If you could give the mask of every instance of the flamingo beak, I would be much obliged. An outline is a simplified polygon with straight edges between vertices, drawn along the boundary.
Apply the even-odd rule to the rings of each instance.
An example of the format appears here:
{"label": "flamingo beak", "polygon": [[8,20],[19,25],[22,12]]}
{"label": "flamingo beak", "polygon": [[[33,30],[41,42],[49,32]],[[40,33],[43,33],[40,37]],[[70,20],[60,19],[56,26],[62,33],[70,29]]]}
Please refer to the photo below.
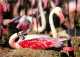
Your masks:
{"label": "flamingo beak", "polygon": [[20,22],[17,26],[16,28],[19,29],[23,30],[27,30],[27,26],[25,20],[24,22]]}
{"label": "flamingo beak", "polygon": [[22,22],[18,24],[16,28],[20,30],[23,25],[23,22]]}
{"label": "flamingo beak", "polygon": [[[27,20],[24,21],[19,23],[16,28],[22,31],[19,31],[22,33],[20,34],[25,34],[30,31],[31,28],[29,28],[29,25]],[[28,28],[28,29],[27,30],[27,28]]]}
{"label": "flamingo beak", "polygon": [[63,13],[60,11],[59,12],[60,22],[61,24],[65,21]]}

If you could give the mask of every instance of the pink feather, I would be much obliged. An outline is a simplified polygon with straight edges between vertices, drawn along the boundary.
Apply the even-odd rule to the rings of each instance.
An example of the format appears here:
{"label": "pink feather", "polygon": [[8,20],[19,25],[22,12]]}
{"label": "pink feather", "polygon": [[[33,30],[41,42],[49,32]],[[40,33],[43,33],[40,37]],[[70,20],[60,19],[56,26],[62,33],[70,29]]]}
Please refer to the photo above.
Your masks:
{"label": "pink feather", "polygon": [[72,47],[63,47],[63,50],[68,51],[73,51],[75,49]]}
{"label": "pink feather", "polygon": [[61,11],[59,12],[60,20],[61,25],[65,20],[63,15]]}
{"label": "pink feather", "polygon": [[5,27],[3,30],[3,34],[6,34],[7,30]]}
{"label": "pink feather", "polygon": [[[19,42],[19,44],[22,48],[26,48],[37,49],[44,49],[53,47],[57,48],[62,47],[63,42],[62,44],[61,40],[59,41],[58,39],[54,39],[50,38],[51,39],[39,38],[33,38],[35,39],[26,40]],[[62,40],[63,40],[63,39],[62,38]],[[64,39],[64,41],[65,41],[65,40]]]}

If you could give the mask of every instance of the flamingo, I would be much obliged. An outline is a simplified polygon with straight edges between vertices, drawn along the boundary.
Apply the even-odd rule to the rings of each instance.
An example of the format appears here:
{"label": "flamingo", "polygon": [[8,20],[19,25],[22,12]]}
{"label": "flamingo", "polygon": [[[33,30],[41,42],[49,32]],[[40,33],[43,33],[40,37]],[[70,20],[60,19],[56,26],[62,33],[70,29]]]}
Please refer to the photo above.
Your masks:
{"label": "flamingo", "polygon": [[[39,7],[41,19],[42,27],[39,22],[38,24],[38,31],[39,33],[44,31],[46,27],[46,20],[45,15],[43,11],[41,0],[39,0]],[[33,30],[35,32],[37,32],[37,26],[36,21],[34,21]],[[34,20],[35,20],[35,19],[34,18]]]}
{"label": "flamingo", "polygon": [[[64,17],[62,13],[62,11],[60,7],[55,7],[51,12],[49,17],[49,21],[51,28],[53,38],[56,38],[57,37],[57,33],[53,23],[52,15],[55,13],[56,14],[59,16],[60,16],[60,21],[61,19],[60,23],[62,24],[64,21]],[[42,32],[46,27],[46,23],[45,18],[43,12],[43,10],[40,10],[41,12],[40,11],[41,15],[42,19],[41,17],[42,22],[42,26],[40,26],[39,22],[38,25],[38,32]],[[27,16],[25,15],[23,16],[19,19],[18,20],[16,19],[17,17],[11,20],[9,23],[13,21],[18,22],[16,21],[21,22],[22,22],[26,19],[30,20],[32,23],[32,17],[31,16]],[[37,32],[37,28],[36,19],[33,17],[34,22],[33,29],[34,32]],[[40,3],[40,8],[42,8],[41,5],[41,0],[40,2],[39,5]],[[63,33],[65,32],[64,30]],[[60,31],[60,33],[61,33],[61,32]],[[59,34],[59,33],[58,32],[58,34]],[[53,35],[54,35],[54,36],[53,37]]]}
{"label": "flamingo", "polygon": [[[62,11],[60,7],[55,7],[51,12],[49,18],[49,22],[51,27],[52,35],[54,35],[53,38],[56,38],[57,37],[57,33],[53,23],[52,15],[55,13],[56,14],[59,16],[60,16],[60,21],[61,19],[60,23],[62,24],[64,21],[64,16],[62,15]],[[39,26],[38,30],[39,32],[44,30],[46,26],[45,21],[46,23],[45,18],[46,17],[40,19],[42,19],[42,24],[43,24],[40,28],[40,24],[38,24],[38,28]],[[29,19],[32,23],[32,17],[30,16],[25,16],[25,15],[21,17],[19,21],[20,22],[24,21],[25,19]],[[36,20],[37,19],[33,18],[34,22],[33,28],[34,29],[32,30],[37,32],[37,29]],[[12,20],[18,20],[16,18]],[[41,16],[44,16],[42,13]],[[42,12],[41,10],[40,14]],[[40,7],[41,7],[41,6],[40,5]],[[43,28],[44,28],[44,29],[43,30]]]}
{"label": "flamingo", "polygon": [[[57,38],[58,37],[56,29],[53,22],[53,15],[54,13],[58,16],[60,17],[60,24],[61,24],[65,21],[64,18],[63,14],[62,13],[62,9],[59,7],[55,7],[50,13],[49,17],[49,21],[52,34],[53,38]],[[64,33],[66,32],[64,31],[63,31]],[[68,36],[67,33],[66,35]]]}
{"label": "flamingo", "polygon": [[[39,7],[40,11],[41,21],[42,25],[41,26],[39,22],[38,25],[38,32],[40,33],[44,31],[46,27],[46,20],[45,16],[43,12],[41,1],[42,0],[39,0]],[[7,25],[12,22],[14,21],[17,22],[22,22],[26,19],[30,20],[32,23],[32,16],[28,16],[24,15],[23,16],[22,15],[20,19],[19,17],[21,16],[11,19],[13,20],[8,20],[10,21],[5,24]],[[35,32],[37,32],[37,29],[36,18],[33,17],[33,20],[34,22],[32,31]]]}
{"label": "flamingo", "polygon": [[[38,25],[38,32],[40,33],[44,31],[46,27],[46,20],[44,12],[43,12],[41,0],[39,0],[39,7],[40,11],[41,21],[42,25],[41,26],[39,22]],[[25,20],[25,18],[31,21],[32,23],[32,16],[27,16],[25,15],[21,18],[20,18],[19,22],[21,22]],[[37,29],[36,18],[33,17],[33,22],[34,22],[32,31],[35,32],[37,32]]]}
{"label": "flamingo", "polygon": [[[24,30],[17,33],[15,33],[10,37],[9,41],[9,45],[13,48],[17,49],[21,48],[25,48],[38,49],[45,49],[53,47],[57,48],[62,47],[63,43],[63,41],[69,40],[64,38],[59,38],[53,39],[53,38],[46,35],[40,35],[34,34],[24,36],[24,35],[25,34],[29,32],[30,30],[31,29],[28,30]],[[22,22],[17,25],[18,30],[19,29],[26,24],[26,20],[25,22]],[[72,51],[73,49],[73,47],[69,47],[68,49],[68,47],[64,47],[61,49],[66,50],[66,48],[67,48],[67,51]],[[16,37],[17,39],[19,37],[20,37],[19,40],[16,42],[15,41]],[[21,37],[19,36],[23,36],[25,37]]]}
{"label": "flamingo", "polygon": [[[44,31],[46,27],[46,20],[44,12],[43,12],[41,0],[39,0],[39,8],[40,12],[41,20],[42,25],[41,26],[39,22],[38,25],[38,33],[40,33]],[[34,22],[32,30],[33,32],[37,32],[37,29],[36,18],[33,17],[33,22]],[[25,15],[18,21],[21,22],[25,17],[32,22],[32,17],[30,16],[25,16]]]}
{"label": "flamingo", "polygon": [[[31,36],[34,36],[35,39],[38,36],[40,39],[41,37],[43,38],[44,36],[43,35],[36,35],[35,33],[34,35],[26,35],[26,36],[24,36],[25,39],[24,40],[28,40],[28,39],[34,39]],[[21,29],[21,27],[23,27],[27,23],[27,21],[24,22],[21,22],[17,25],[17,27],[16,27],[17,29]],[[12,39],[13,37],[16,37],[17,39],[18,36],[16,32],[15,34],[11,36],[9,41],[10,46],[14,48],[12,44]],[[30,26],[29,29],[26,30],[23,30],[24,31],[18,32],[22,34],[25,34],[28,33],[31,30],[31,24]],[[45,38],[51,38],[49,36],[45,36]],[[23,38],[20,39],[19,41],[22,41],[23,40]],[[29,37],[30,36],[30,37]],[[26,37],[26,38],[25,37]],[[14,40],[14,39],[13,40]],[[18,45],[17,45],[18,46]]]}

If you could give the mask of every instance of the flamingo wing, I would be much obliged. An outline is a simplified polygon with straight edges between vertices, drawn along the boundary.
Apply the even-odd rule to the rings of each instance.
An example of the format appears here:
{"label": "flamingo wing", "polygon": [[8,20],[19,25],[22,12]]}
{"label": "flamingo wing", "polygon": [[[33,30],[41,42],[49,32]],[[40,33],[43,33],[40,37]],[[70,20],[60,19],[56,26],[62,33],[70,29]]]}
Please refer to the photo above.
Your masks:
{"label": "flamingo wing", "polygon": [[54,41],[55,39],[50,38],[52,39],[40,38],[33,38],[35,39],[26,40],[19,42],[19,44],[22,48],[26,48],[37,49],[44,49],[54,47],[58,48],[62,46],[63,42],[61,41],[57,41],[59,40]]}
{"label": "flamingo wing", "polygon": [[27,40],[37,38],[52,38],[49,36],[45,35],[41,35],[33,34],[29,34],[31,35],[27,35],[25,36],[25,40]]}

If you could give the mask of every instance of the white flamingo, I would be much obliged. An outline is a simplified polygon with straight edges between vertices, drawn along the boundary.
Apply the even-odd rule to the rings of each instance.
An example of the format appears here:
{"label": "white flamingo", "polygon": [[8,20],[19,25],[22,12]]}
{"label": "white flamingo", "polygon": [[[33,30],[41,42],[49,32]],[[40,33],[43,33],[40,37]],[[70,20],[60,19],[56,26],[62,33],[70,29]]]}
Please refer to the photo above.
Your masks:
{"label": "white flamingo", "polygon": [[53,38],[57,38],[57,32],[53,22],[53,16],[54,12],[58,17],[59,15],[61,25],[64,21],[64,17],[62,13],[62,11],[60,7],[55,7],[50,13],[49,17],[49,21],[52,34]]}

